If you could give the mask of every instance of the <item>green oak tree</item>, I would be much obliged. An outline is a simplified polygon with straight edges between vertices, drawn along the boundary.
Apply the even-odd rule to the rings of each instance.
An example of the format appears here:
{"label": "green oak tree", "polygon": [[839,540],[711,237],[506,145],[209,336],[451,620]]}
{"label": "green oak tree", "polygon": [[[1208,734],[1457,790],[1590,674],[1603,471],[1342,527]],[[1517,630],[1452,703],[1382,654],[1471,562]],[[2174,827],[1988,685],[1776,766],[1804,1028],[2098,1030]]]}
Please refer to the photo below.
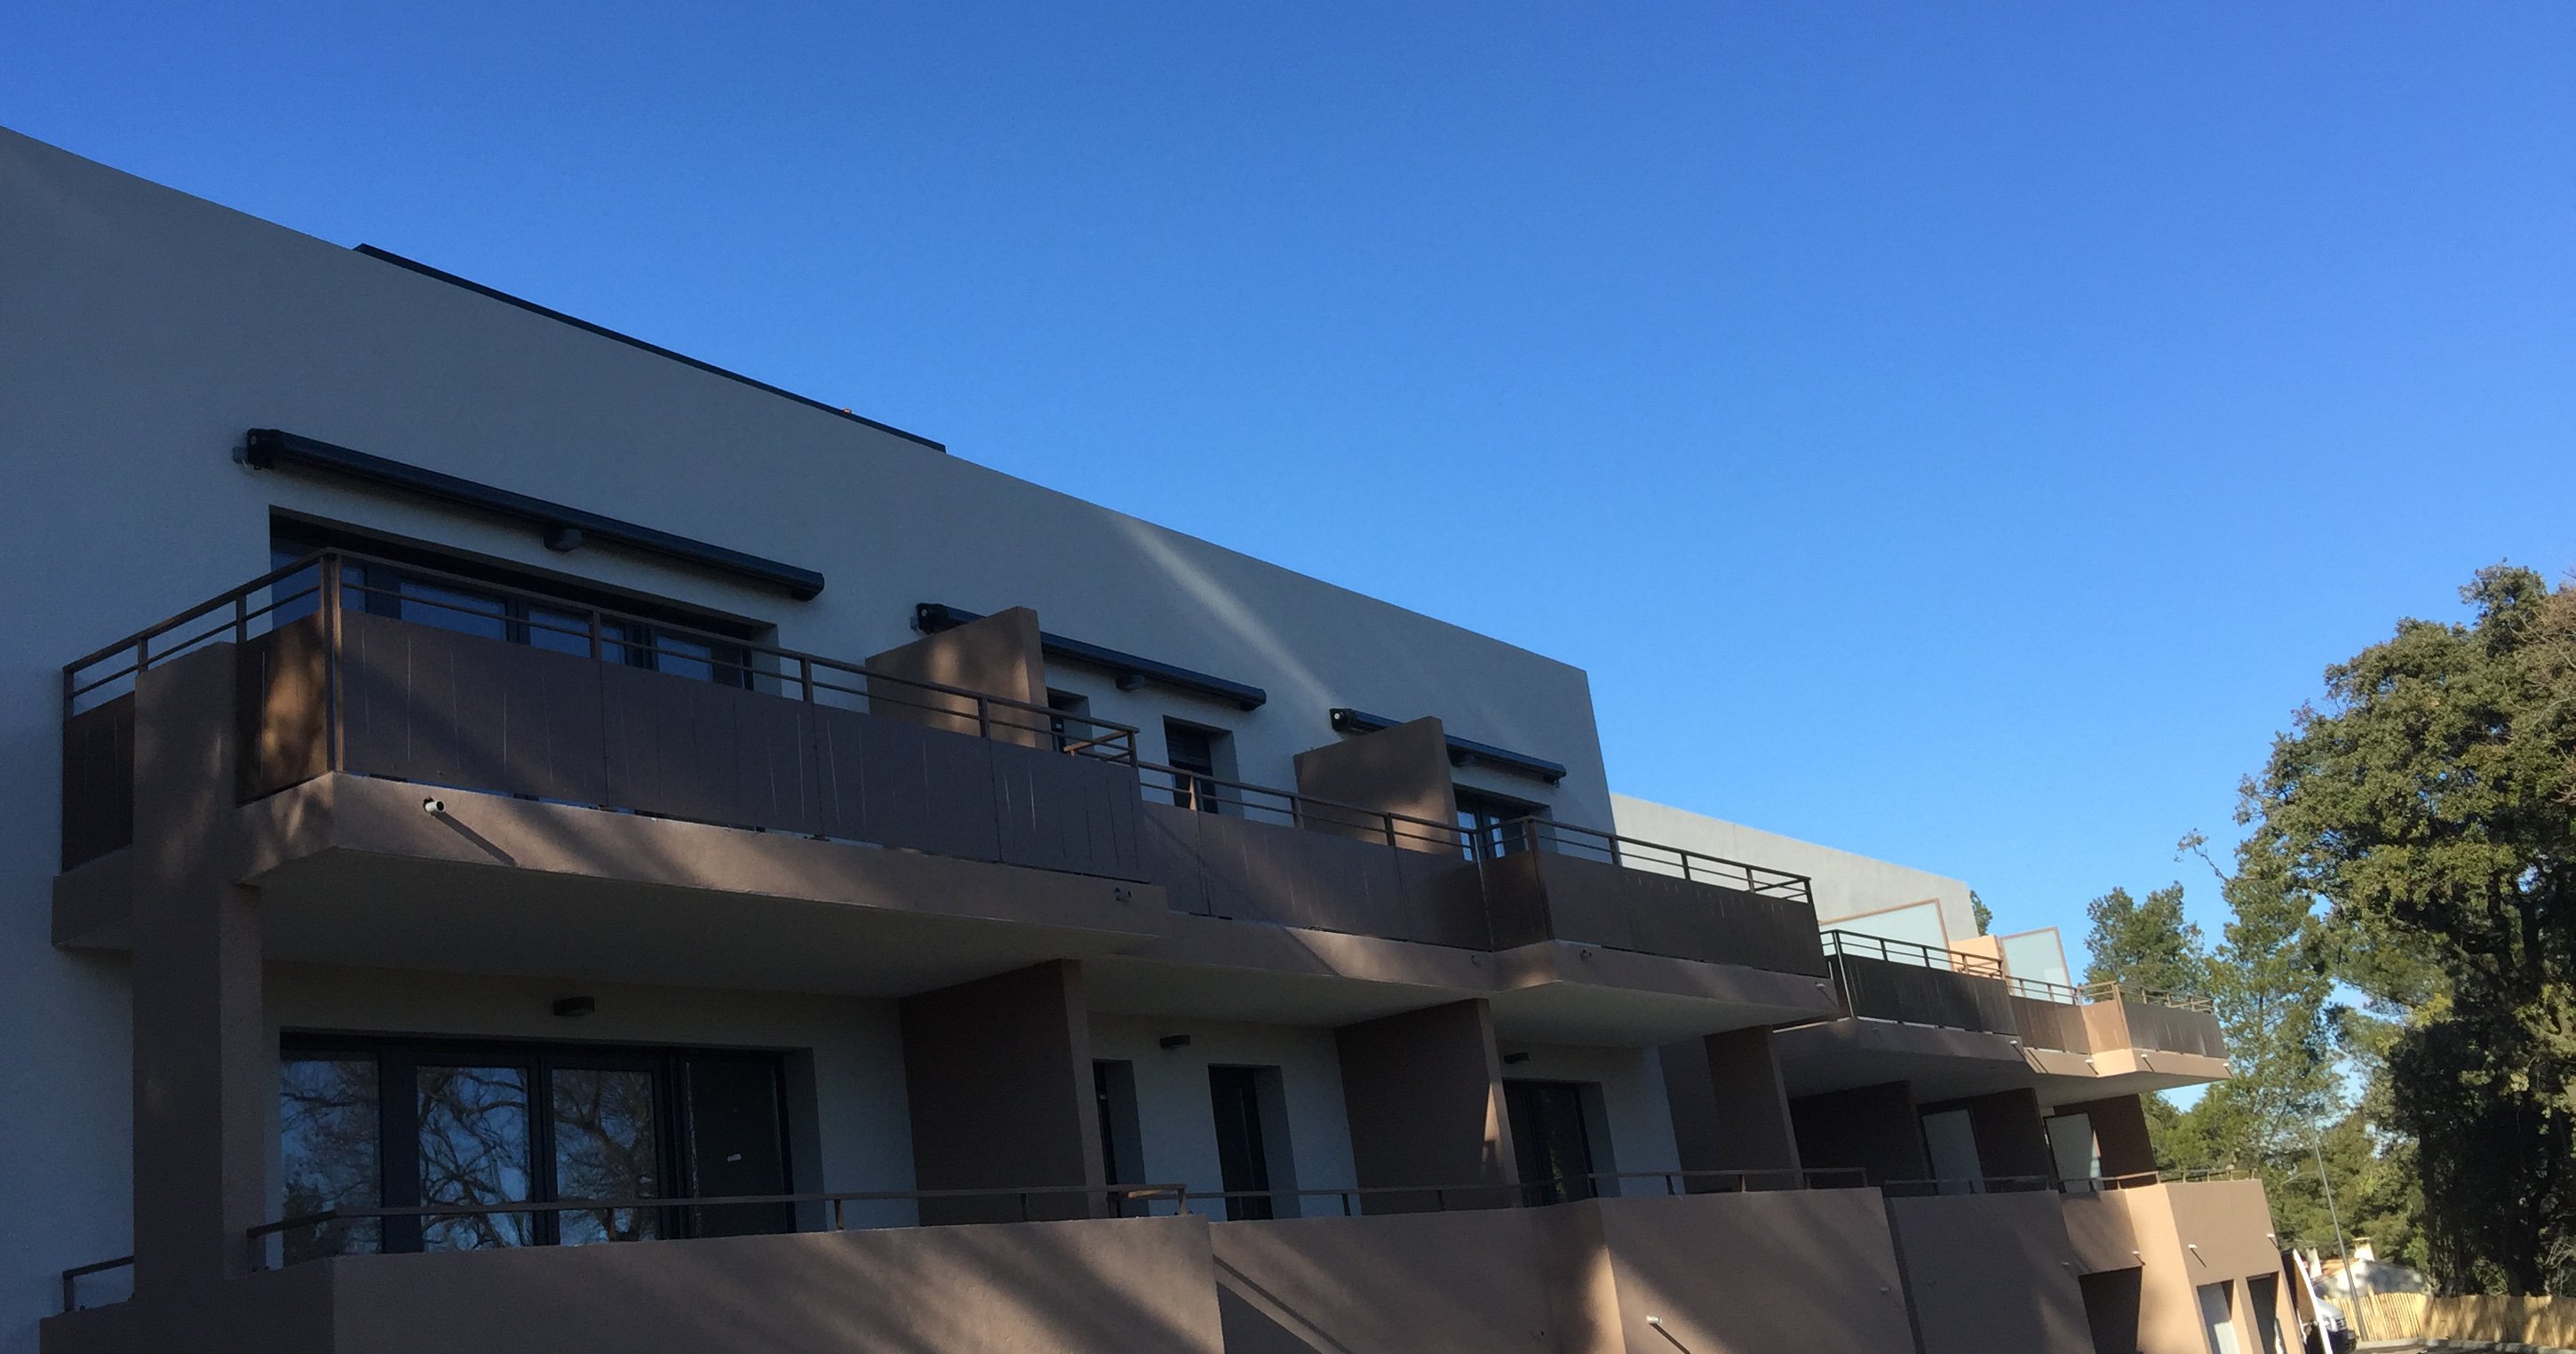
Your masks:
{"label": "green oak tree", "polygon": [[2304,709],[2243,792],[2238,819],[2249,829],[2236,872],[2257,905],[2259,930],[2279,934],[2289,909],[2322,902],[2316,933],[2301,945],[2363,994],[2375,1050],[2388,1128],[2409,1140],[2423,1200],[2420,1251],[2444,1288],[2576,1293],[2576,589],[2555,591],[2530,570],[2500,566],[2481,571],[2462,594],[2474,615],[2465,624],[2403,620],[2392,637],[2327,670],[2325,703]]}

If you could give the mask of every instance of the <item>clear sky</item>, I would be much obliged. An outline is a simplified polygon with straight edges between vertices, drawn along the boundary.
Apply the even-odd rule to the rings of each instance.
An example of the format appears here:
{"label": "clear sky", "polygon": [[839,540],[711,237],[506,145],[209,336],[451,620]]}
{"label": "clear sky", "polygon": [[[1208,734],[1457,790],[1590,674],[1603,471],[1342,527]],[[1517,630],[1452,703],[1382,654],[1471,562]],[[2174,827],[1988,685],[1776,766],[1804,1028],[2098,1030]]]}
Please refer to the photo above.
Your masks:
{"label": "clear sky", "polygon": [[2081,924],[2081,903],[2113,883],[2206,882],[2171,857],[2187,828],[2231,841],[2233,791],[2322,673],[2406,614],[2449,617],[2472,570],[2505,558],[2564,576],[2576,545],[2576,5],[2479,3],[1436,5],[139,5],[0,0],[0,125],[342,243],[369,242],[936,438],[961,454],[1587,667],[1617,788],[1968,878],[2012,925]]}

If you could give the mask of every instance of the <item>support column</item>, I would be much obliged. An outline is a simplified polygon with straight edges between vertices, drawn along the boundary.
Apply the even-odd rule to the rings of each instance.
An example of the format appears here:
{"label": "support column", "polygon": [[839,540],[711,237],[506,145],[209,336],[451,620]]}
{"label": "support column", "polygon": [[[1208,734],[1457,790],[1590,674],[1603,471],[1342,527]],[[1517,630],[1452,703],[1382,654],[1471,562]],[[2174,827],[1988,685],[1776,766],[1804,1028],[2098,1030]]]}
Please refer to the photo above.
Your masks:
{"label": "support column", "polygon": [[[1658,1050],[1682,1169],[1688,1171],[1779,1172],[1747,1181],[1752,1188],[1797,1188],[1800,1163],[1795,1131],[1768,1028],[1754,1027],[1663,1046]],[[1692,1188],[1719,1188],[1713,1181]]]}
{"label": "support column", "polygon": [[[1380,813],[1395,813],[1444,825],[1456,822],[1456,800],[1444,728],[1438,718],[1426,717],[1296,754],[1294,763],[1299,794]],[[1455,855],[1458,843],[1446,834],[1399,833],[1397,845],[1439,854]],[[1377,840],[1383,838],[1383,823],[1336,824],[1318,817],[1305,823],[1309,828]]]}
{"label": "support column", "polygon": [[134,1252],[136,1292],[156,1302],[211,1300],[223,1281],[249,1272],[247,1229],[260,1223],[266,1210],[267,1107],[274,1094],[263,1007],[262,942],[256,890],[238,885],[230,831],[239,800],[236,647],[221,642],[140,674],[135,695],[132,967]]}
{"label": "support column", "polygon": [[[917,1190],[1084,1186],[1090,1193],[1032,1194],[1025,1203],[1027,1219],[1096,1217],[1106,1210],[1086,1012],[1077,961],[1058,960],[905,998],[899,1004]],[[1022,1220],[1022,1200],[1008,1198],[923,1201],[920,1212],[924,1224]]]}
{"label": "support column", "polygon": [[1422,1187],[1422,1192],[1363,1197],[1363,1207],[1370,1213],[1436,1211],[1445,1208],[1508,1206],[1516,1201],[1518,1176],[1489,1003],[1480,997],[1341,1027],[1335,1032],[1357,1184],[1363,1188]]}
{"label": "support column", "polygon": [[874,655],[865,662],[872,671],[896,680],[870,682],[870,713],[1030,746],[1049,746],[1053,735],[1045,718],[1030,710],[997,710],[990,730],[979,725],[973,699],[927,690],[910,683],[928,683],[998,697],[1042,710],[1048,703],[1044,660],[1037,613],[1017,606]]}
{"label": "support column", "polygon": [[1803,1097],[1790,1103],[1800,1160],[1810,1169],[1863,1168],[1871,1185],[1880,1185],[1892,1180],[1920,1180],[1931,1174],[1915,1103],[1908,1083],[1897,1081]]}

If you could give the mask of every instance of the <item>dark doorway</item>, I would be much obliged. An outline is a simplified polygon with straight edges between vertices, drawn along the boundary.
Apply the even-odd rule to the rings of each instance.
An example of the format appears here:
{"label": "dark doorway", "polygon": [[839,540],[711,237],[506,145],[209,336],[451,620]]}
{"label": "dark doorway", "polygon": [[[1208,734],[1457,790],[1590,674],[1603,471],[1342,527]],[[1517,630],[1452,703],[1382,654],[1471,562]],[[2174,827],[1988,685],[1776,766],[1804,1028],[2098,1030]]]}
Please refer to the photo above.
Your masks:
{"label": "dark doorway", "polygon": [[2079,1276],[2079,1286],[2096,1354],[2138,1354],[2142,1269],[2133,1267]]}
{"label": "dark doorway", "polygon": [[[1209,1069],[1213,1110],[1223,1187],[1226,1192],[1263,1192],[1272,1189],[1261,1111],[1262,1068],[1213,1066]],[[1276,1216],[1272,1199],[1265,1197],[1239,1197],[1227,1199],[1228,1220],[1267,1220]]]}
{"label": "dark doorway", "polygon": [[1504,1082],[1506,1103],[1524,1197],[1534,1204],[1550,1204],[1592,1198],[1597,1192],[1592,1175],[1594,1165],[1584,1103],[1586,1088],[1584,1083],[1516,1080]]}

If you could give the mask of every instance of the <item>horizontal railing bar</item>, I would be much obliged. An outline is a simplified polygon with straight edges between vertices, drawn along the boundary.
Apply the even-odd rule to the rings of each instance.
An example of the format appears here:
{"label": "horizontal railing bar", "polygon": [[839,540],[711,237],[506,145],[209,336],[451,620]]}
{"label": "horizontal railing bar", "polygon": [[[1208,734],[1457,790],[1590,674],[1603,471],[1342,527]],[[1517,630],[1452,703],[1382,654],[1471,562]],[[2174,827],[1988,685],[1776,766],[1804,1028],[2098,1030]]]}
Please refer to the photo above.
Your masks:
{"label": "horizontal railing bar", "polygon": [[[391,589],[341,571],[343,593],[391,597],[403,603],[590,639],[598,621],[635,626],[648,638],[603,640],[626,652],[649,652],[720,669],[807,683],[816,667],[867,679],[866,689],[835,688],[874,699],[889,696],[879,683],[975,702],[970,709],[944,713],[1011,711],[1027,715],[1026,731],[1047,732],[1068,721],[1095,732],[1094,743],[1126,741],[1131,749],[1138,730],[1132,726],[928,680],[876,671],[860,663],[764,644],[679,623],[570,601],[548,594],[344,550],[325,550],[309,555],[65,665],[66,701],[147,667],[162,656],[149,653],[149,642],[328,559],[383,567],[409,578],[452,586],[470,593],[507,599],[499,609]],[[665,638],[683,638],[721,649],[782,660],[802,671],[773,673],[712,652],[702,655],[664,646]],[[126,650],[136,651],[134,665],[81,687],[85,670]],[[546,617],[509,615],[507,600],[519,601],[557,617],[582,616],[593,622],[577,630]],[[238,630],[248,617],[236,615],[178,647],[184,650],[229,629]],[[260,615],[321,589],[318,583],[286,599],[271,599]]]}
{"label": "horizontal railing bar", "polygon": [[250,1238],[336,1221],[399,1218],[481,1217],[496,1214],[588,1212],[814,1203],[875,1202],[1080,1195],[1098,1195],[1124,1202],[1180,1197],[1187,1193],[1183,1185],[1044,1186],[913,1191],[869,1191],[593,1200],[507,1201],[484,1205],[437,1205],[337,1208],[261,1224],[245,1230]]}
{"label": "horizontal railing bar", "polygon": [[254,580],[91,652],[65,666],[66,673],[75,673],[122,650],[132,647],[177,626],[196,619],[313,564],[321,555],[316,554],[272,570]]}

